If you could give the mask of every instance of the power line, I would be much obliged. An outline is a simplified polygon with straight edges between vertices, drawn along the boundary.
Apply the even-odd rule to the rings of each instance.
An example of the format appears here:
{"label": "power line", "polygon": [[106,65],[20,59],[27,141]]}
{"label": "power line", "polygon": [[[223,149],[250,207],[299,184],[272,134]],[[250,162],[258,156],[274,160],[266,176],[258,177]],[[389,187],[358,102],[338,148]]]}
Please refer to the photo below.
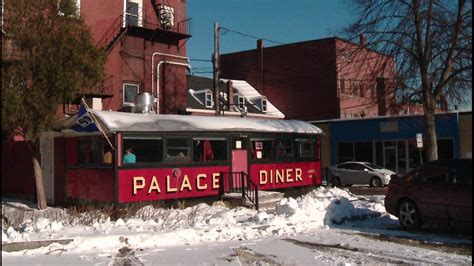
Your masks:
{"label": "power line", "polygon": [[260,39],[277,44],[287,44],[285,43],[268,39],[259,37],[252,35],[244,33],[234,30],[224,27],[220,26],[221,34],[224,35],[229,32],[231,32],[239,35],[256,39]]}
{"label": "power line", "polygon": [[204,59],[194,59],[190,58],[187,60],[194,61],[208,62],[212,62],[212,60]]}

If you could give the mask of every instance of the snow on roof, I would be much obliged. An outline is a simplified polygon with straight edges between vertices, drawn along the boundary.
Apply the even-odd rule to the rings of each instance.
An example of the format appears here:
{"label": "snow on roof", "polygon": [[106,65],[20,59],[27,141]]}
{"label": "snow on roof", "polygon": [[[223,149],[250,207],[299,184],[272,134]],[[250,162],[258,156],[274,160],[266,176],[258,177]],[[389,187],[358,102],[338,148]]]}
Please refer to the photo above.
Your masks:
{"label": "snow on roof", "polygon": [[92,110],[95,117],[100,120],[101,124],[106,132],[110,133],[119,132],[162,132],[185,131],[193,132],[194,131],[224,131],[249,132],[293,133],[314,134],[321,134],[323,130],[306,122],[297,120],[279,120],[229,117],[201,116],[177,115],[149,114],[118,112]]}
{"label": "snow on roof", "polygon": [[[260,100],[263,96],[253,87],[247,82],[243,80],[232,80],[233,87],[235,88],[238,93],[244,97],[248,101],[254,104],[255,104],[255,100]],[[271,114],[272,116],[284,118],[285,116],[282,112],[275,107],[271,102],[267,100],[267,114]]]}

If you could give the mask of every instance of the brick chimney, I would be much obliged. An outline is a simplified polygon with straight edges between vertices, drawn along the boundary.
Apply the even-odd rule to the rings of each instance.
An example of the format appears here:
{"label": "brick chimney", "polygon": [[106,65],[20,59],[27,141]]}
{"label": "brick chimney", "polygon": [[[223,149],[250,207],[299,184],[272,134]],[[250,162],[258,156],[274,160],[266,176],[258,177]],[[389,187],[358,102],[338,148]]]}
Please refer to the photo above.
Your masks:
{"label": "brick chimney", "polygon": [[366,38],[364,34],[361,34],[360,37],[360,46],[365,46],[366,44]]}

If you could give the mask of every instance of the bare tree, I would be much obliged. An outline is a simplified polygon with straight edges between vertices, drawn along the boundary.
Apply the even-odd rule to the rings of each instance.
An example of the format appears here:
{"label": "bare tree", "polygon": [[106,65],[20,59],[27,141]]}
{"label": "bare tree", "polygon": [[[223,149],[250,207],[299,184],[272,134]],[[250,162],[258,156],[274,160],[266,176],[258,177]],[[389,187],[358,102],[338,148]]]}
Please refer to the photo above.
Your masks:
{"label": "bare tree", "polygon": [[422,102],[427,130],[427,157],[429,161],[438,159],[435,113],[438,103],[444,99],[454,105],[469,102],[471,98],[469,93],[472,85],[472,1],[466,0],[354,0],[350,2],[351,8],[357,12],[357,20],[343,30],[349,35],[349,39],[359,38],[362,34],[366,39],[366,46],[374,49],[395,59],[398,83],[396,94],[398,102]]}

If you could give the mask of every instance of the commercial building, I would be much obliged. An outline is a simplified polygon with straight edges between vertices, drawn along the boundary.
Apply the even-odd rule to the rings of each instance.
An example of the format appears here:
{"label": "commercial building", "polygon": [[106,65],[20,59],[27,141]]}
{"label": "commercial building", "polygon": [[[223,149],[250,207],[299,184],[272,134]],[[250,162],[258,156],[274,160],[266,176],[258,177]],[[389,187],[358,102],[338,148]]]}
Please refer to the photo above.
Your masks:
{"label": "commercial building", "polygon": [[257,41],[257,49],[221,55],[222,78],[245,80],[274,103],[276,107],[289,119],[313,120],[358,117],[367,117],[399,113],[400,109],[395,108],[393,93],[395,73],[395,64],[393,58],[367,48],[362,37],[360,45],[335,37],[315,40],[268,47],[264,48],[262,40]]}
{"label": "commercial building", "polygon": [[[322,167],[327,167],[341,162],[354,160],[371,162],[399,173],[404,173],[426,162],[426,128],[423,115],[403,115],[399,116],[324,120],[311,122],[326,132],[322,139]],[[472,111],[463,111],[461,112],[449,112],[436,114],[436,132],[438,140],[438,159],[453,158],[472,158]]]}

